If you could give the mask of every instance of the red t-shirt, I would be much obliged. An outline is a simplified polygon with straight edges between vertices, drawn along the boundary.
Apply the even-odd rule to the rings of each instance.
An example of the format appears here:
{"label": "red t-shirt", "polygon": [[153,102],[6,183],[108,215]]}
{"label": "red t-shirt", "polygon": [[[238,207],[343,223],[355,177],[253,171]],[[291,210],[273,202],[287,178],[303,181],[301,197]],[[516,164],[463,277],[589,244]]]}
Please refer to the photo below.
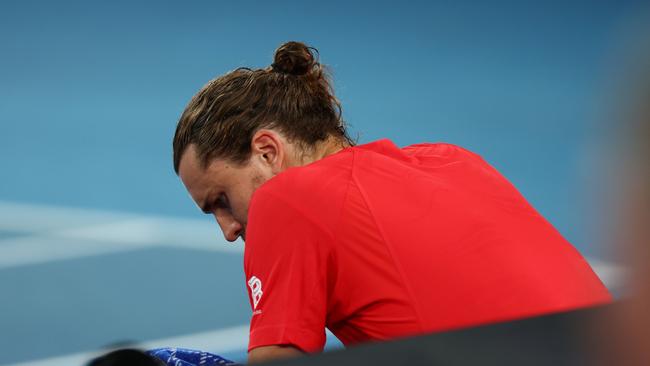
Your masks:
{"label": "red t-shirt", "polygon": [[250,204],[244,262],[246,278],[253,312],[250,331],[249,349],[267,345],[291,345],[307,352],[321,351],[325,343],[325,327],[329,328],[345,345],[513,319],[609,302],[610,295],[583,257],[522,196],[505,178],[476,154],[450,144],[419,144],[400,149],[387,139],[349,148],[305,166],[288,169],[265,183],[254,194]]}

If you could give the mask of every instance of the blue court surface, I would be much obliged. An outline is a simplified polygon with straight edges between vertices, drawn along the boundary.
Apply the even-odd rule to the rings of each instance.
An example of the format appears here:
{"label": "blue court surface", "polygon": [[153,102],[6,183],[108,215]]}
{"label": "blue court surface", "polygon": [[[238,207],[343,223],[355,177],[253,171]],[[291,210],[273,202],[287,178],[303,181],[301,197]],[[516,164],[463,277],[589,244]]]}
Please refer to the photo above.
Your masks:
{"label": "blue court surface", "polygon": [[[442,141],[473,149],[500,170],[545,217],[586,256],[609,287],[619,292],[622,272],[605,240],[608,207],[602,175],[613,140],[611,113],[615,106],[612,90],[645,8],[643,1],[511,1],[343,2],[310,2],[44,1],[1,1],[0,7],[0,365],[79,365],[111,346],[130,345],[145,348],[170,346],[201,349],[239,360],[245,359],[250,311],[243,273],[243,243],[226,243],[215,223],[196,208],[172,170],[171,142],[176,122],[189,98],[209,79],[240,66],[267,67],[276,47],[288,40],[301,40],[320,49],[321,61],[332,68],[336,90],[353,134],[362,143],[388,137],[398,145]],[[330,336],[329,347],[341,346]]]}

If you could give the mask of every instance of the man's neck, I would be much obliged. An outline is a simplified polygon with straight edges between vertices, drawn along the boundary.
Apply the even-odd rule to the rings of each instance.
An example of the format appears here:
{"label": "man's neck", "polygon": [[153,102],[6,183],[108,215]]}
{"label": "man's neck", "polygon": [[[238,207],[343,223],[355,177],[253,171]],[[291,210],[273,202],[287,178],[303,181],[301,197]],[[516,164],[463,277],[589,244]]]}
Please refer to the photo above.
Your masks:
{"label": "man's neck", "polygon": [[308,164],[326,157],[330,155],[334,154],[350,146],[349,143],[342,141],[339,139],[330,137],[315,148],[313,152],[310,156],[304,156],[308,160],[304,164]]}
{"label": "man's neck", "polygon": [[330,137],[308,150],[302,150],[296,145],[291,144],[289,151],[288,149],[289,158],[286,162],[285,168],[296,166],[302,166],[307,165],[336,153],[351,145],[344,140],[343,140]]}

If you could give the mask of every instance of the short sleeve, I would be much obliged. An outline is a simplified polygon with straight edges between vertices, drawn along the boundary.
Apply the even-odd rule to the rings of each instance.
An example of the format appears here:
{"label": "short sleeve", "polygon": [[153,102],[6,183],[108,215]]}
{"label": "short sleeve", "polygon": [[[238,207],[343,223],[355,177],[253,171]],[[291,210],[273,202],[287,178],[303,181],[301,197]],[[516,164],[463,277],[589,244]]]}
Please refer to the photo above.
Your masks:
{"label": "short sleeve", "polygon": [[327,311],[327,276],[330,259],[330,234],[310,215],[308,210],[293,203],[294,199],[283,198],[272,191],[262,187],[255,194],[251,202],[246,233],[244,266],[249,297],[253,312],[250,328],[249,351],[256,347],[274,345],[291,345],[305,352],[321,352],[325,343],[325,327]]}

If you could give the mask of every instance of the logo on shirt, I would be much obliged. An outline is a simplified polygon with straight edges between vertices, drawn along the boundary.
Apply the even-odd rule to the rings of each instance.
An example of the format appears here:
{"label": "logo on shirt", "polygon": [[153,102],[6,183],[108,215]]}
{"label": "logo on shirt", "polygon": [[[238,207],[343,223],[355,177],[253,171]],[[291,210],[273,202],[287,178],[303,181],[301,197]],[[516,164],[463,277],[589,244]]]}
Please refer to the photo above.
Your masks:
{"label": "logo on shirt", "polygon": [[256,277],[257,276],[253,276],[248,280],[248,284],[250,288],[251,292],[251,297],[253,301],[253,306],[255,310],[261,298],[263,293],[261,280]]}

